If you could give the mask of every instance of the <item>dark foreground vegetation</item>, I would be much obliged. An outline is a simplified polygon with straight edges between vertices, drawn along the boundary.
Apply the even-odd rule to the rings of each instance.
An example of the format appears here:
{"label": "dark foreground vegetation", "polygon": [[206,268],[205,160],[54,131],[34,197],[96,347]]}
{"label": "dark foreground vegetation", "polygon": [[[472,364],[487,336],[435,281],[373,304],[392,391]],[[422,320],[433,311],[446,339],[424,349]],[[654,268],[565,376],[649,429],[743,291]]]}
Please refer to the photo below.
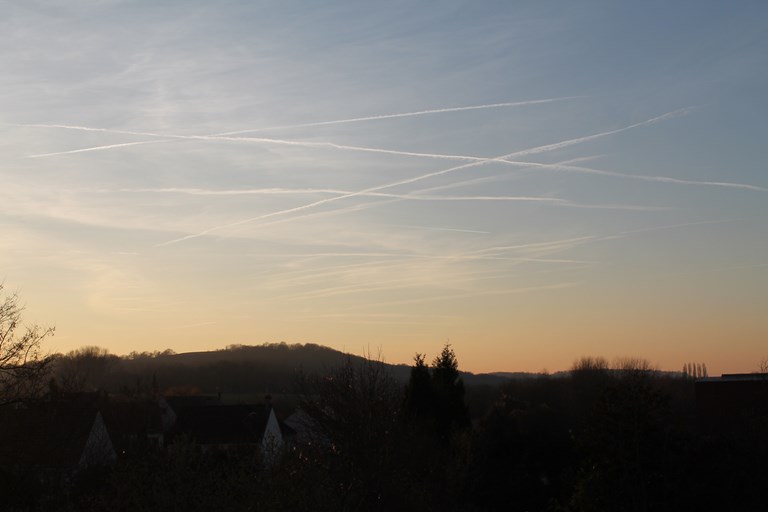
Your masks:
{"label": "dark foreground vegetation", "polygon": [[738,418],[732,431],[707,432],[697,421],[693,379],[656,372],[641,361],[625,361],[610,369],[602,359],[583,359],[565,376],[512,380],[486,391],[488,408],[471,418],[456,357],[448,346],[430,365],[418,355],[406,384],[397,383],[386,365],[372,360],[349,361],[330,371],[296,378],[296,401],[305,419],[306,430],[290,437],[273,461],[255,450],[204,450],[191,438],[176,439],[170,446],[144,445],[121,455],[110,466],[86,468],[70,479],[40,479],[31,471],[3,469],[0,482],[5,510],[442,510],[606,510],[765,510],[768,476],[765,410],[754,409],[750,418]]}
{"label": "dark foreground vegetation", "polygon": [[[286,377],[254,362],[189,362],[198,356],[180,356],[189,371],[176,368],[171,352],[119,358],[92,348],[53,358],[18,359],[0,369],[4,393],[0,416],[0,489],[2,510],[159,511],[261,510],[382,511],[603,511],[768,510],[768,381],[757,383],[755,399],[741,408],[706,412],[713,422],[702,421],[701,403],[697,409],[695,379],[685,374],[664,374],[641,360],[623,360],[610,365],[601,358],[585,358],[561,375],[479,382],[466,388],[454,351],[448,346],[431,361],[418,354],[404,379],[391,367],[373,359],[347,358],[334,365],[290,373],[291,387],[283,386]],[[136,435],[129,444],[119,445],[107,463],[80,464],[64,470],[21,463],[41,438],[10,446],[7,419],[47,407],[60,411],[85,397],[106,412],[116,403],[140,411],[139,404],[172,402],[172,395],[225,401],[229,393],[235,402],[263,398],[264,390],[276,393],[262,411],[274,410],[281,419],[300,417],[300,423],[279,423],[285,441],[275,451],[265,451],[253,443],[207,444],[191,435],[167,435],[161,443]],[[34,350],[44,330],[24,341]],[[299,352],[304,348],[276,346],[274,351]],[[2,344],[15,339],[6,324]],[[221,364],[219,381],[209,370]],[[141,372],[125,370],[142,361]],[[320,347],[308,348],[327,355]]]}

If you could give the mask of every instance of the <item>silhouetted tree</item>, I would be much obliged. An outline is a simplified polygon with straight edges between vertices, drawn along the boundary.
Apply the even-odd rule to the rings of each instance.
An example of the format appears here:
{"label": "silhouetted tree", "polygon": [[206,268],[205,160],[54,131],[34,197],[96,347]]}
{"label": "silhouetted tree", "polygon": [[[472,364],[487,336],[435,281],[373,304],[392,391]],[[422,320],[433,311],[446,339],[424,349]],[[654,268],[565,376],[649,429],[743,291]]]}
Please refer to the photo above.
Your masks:
{"label": "silhouetted tree", "polygon": [[622,511],[669,510],[671,492],[666,478],[670,423],[668,417],[668,396],[656,385],[655,372],[647,362],[640,360],[626,360],[624,364],[607,380],[592,410],[582,438],[584,461],[572,503],[575,510]]}
{"label": "silhouetted tree", "polygon": [[425,420],[430,418],[433,413],[434,407],[434,396],[429,369],[425,362],[425,356],[417,353],[414,358],[414,364],[411,369],[410,378],[406,388],[404,409],[407,416],[411,419]]}
{"label": "silhouetted tree", "polygon": [[447,343],[441,353],[433,362],[432,369],[432,389],[434,397],[434,405],[436,426],[440,435],[447,435],[452,429],[469,427],[470,423],[468,411],[464,401],[465,390],[463,380],[460,376],[458,369],[458,363],[454,351]]}
{"label": "silhouetted tree", "polygon": [[[53,334],[54,328],[44,328],[36,325],[22,326],[22,312],[24,308],[19,303],[19,297],[16,293],[0,297],[0,405],[14,403],[39,396],[45,389],[47,384],[46,377],[50,368],[51,358],[43,355],[41,345],[44,339]],[[3,293],[4,284],[0,283],[0,294]]]}
{"label": "silhouetted tree", "polygon": [[56,361],[56,371],[58,379],[64,391],[73,392],[94,391],[106,388],[106,384],[112,372],[120,362],[118,356],[110,354],[107,349],[94,346],[87,346],[70,352],[63,356],[59,356]]}
{"label": "silhouetted tree", "polygon": [[[568,502],[570,489],[565,482],[571,469],[573,454],[572,434],[564,414],[549,405],[558,401],[551,391],[555,391],[549,378],[545,377],[531,382],[524,386],[508,385],[503,387],[500,397],[488,413],[479,423],[474,436],[465,500],[480,510],[507,510],[511,511],[550,510],[554,504]],[[516,395],[521,392],[526,396],[525,401]],[[531,402],[532,398],[543,402]]]}
{"label": "silhouetted tree", "polygon": [[305,486],[300,493],[292,486],[294,495],[287,509],[307,509],[324,510],[400,510],[405,496],[401,489],[407,484],[400,464],[396,463],[398,450],[402,448],[399,435],[402,389],[395,384],[385,365],[379,360],[367,359],[357,365],[349,358],[344,365],[322,376],[303,377],[299,385],[301,394],[300,407],[310,419],[309,423],[314,435],[313,443],[296,447],[286,463],[290,465],[294,480]]}

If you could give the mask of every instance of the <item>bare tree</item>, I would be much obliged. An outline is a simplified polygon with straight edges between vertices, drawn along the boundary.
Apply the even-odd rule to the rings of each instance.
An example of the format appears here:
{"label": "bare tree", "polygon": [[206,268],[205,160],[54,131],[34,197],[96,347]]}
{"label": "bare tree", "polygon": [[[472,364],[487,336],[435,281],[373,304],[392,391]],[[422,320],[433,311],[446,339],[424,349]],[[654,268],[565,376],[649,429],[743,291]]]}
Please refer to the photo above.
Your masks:
{"label": "bare tree", "polygon": [[47,383],[45,378],[49,370],[52,358],[42,353],[41,344],[44,339],[53,334],[54,328],[35,325],[22,326],[22,312],[24,308],[20,303],[17,293],[3,294],[4,285],[0,282],[0,405],[12,404],[40,395]]}
{"label": "bare tree", "polygon": [[119,361],[119,357],[109,353],[107,349],[94,346],[87,346],[70,352],[65,355],[58,357],[55,367],[55,374],[64,391],[73,392],[94,391],[104,387],[106,378]]}

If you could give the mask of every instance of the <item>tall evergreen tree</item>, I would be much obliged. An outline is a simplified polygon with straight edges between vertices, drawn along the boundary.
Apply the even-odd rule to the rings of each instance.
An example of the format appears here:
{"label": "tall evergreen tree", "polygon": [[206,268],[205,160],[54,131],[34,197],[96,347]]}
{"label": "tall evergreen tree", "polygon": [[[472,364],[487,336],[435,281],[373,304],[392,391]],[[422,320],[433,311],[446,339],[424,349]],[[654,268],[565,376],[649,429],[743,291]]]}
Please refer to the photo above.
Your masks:
{"label": "tall evergreen tree", "polygon": [[458,370],[458,362],[454,350],[446,343],[441,353],[433,362],[432,379],[432,387],[435,397],[436,419],[438,431],[442,434],[447,434],[455,428],[464,428],[470,425],[469,413],[464,401],[465,390],[464,383]]}
{"label": "tall evergreen tree", "polygon": [[406,390],[404,409],[407,416],[411,419],[420,419],[422,420],[430,418],[434,410],[433,403],[434,399],[429,369],[425,362],[425,355],[417,353],[414,358],[414,364],[411,370],[410,379],[407,385]]}

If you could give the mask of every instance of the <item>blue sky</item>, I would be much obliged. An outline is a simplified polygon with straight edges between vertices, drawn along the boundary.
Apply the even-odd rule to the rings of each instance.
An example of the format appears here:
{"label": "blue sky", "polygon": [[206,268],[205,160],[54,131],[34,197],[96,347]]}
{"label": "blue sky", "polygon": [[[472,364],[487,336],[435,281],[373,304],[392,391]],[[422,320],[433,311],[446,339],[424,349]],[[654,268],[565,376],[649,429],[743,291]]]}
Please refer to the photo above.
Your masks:
{"label": "blue sky", "polygon": [[768,7],[762,2],[291,2],[155,2],[105,0],[61,2],[6,1],[0,19],[0,273],[8,287],[22,292],[30,319],[58,326],[51,351],[98,344],[118,353],[170,347],[178,351],[217,348],[231,343],[318,342],[357,353],[377,346],[390,361],[407,361],[414,352],[435,352],[449,339],[464,365],[473,370],[560,369],[582,354],[639,355],[673,370],[690,361],[706,361],[711,371],[749,371],[765,356],[768,259],[768,177],[764,162],[768,45]]}

